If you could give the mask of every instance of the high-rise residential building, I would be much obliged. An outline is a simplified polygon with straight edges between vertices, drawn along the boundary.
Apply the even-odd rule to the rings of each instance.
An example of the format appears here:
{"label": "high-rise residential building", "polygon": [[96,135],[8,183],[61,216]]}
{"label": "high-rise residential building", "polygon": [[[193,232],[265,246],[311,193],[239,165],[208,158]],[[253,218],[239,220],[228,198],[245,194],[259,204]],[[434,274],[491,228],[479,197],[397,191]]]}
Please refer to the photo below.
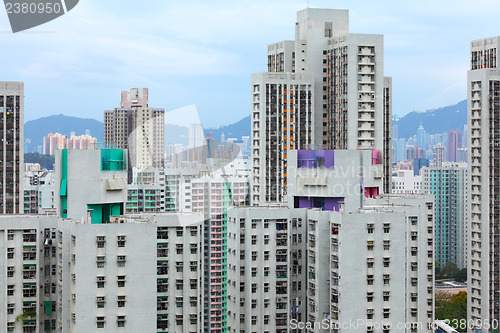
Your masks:
{"label": "high-rise residential building", "polygon": [[129,153],[129,182],[131,178],[132,167],[142,168],[155,167],[163,167],[165,150],[164,143],[164,122],[165,110],[162,108],[152,108],[148,106],[148,88],[133,88],[128,91],[123,91],[121,95],[121,107],[104,113],[104,139],[106,143],[115,143],[117,148],[128,149]]}
{"label": "high-rise residential building", "polygon": [[204,332],[202,315],[204,290],[203,277],[203,214],[162,214],[119,217],[116,222],[96,225],[50,215],[36,216],[0,216],[0,247],[6,250],[6,255],[0,256],[0,298],[3,310],[0,314],[0,332],[141,332]]}
{"label": "high-rise residential building", "polygon": [[[228,211],[228,332],[303,332],[305,323],[327,323],[327,328],[314,326],[314,332],[357,332],[384,331],[392,323],[405,322],[417,332],[432,332],[430,325],[434,318],[433,198],[429,195],[383,195],[383,167],[370,151],[295,150],[290,152],[289,161],[290,180],[287,205],[233,208]],[[350,322],[359,322],[354,327],[335,329],[335,325],[342,325]]]}
{"label": "high-rise residential building", "polygon": [[440,267],[444,267],[447,262],[453,262],[460,268],[464,268],[467,264],[465,260],[466,256],[465,250],[467,241],[467,234],[465,230],[467,223],[467,165],[464,163],[454,163],[448,162],[441,166],[427,167],[422,168],[422,189],[423,193],[433,194],[435,198],[435,259]]}
{"label": "high-rise residential building", "polygon": [[413,170],[397,170],[392,177],[392,192],[390,193],[397,194],[413,194],[422,193],[422,176],[415,175]]}
{"label": "high-rise residential building", "polygon": [[95,146],[97,142],[97,138],[93,137],[89,135],[83,135],[79,136],[70,136],[70,137],[66,142],[66,148],[69,149],[93,149]]}
{"label": "high-rise residential building", "polygon": [[24,149],[24,82],[0,82],[0,133],[2,136],[2,142],[0,146],[0,214],[14,214],[23,212],[23,195]]}
{"label": "high-rise residential building", "polygon": [[[383,74],[383,35],[349,34],[349,15],[347,10],[314,9],[308,8],[297,13],[295,40],[278,42],[267,46],[268,72],[253,74],[251,90],[252,154],[253,164],[252,205],[286,202],[288,177],[287,172],[287,155],[290,150],[315,148],[330,149],[369,149],[378,150],[381,163],[390,163],[390,142],[384,145],[384,141],[390,140],[391,124],[391,80],[385,80]],[[387,165],[384,177],[385,187],[390,186],[390,169]]]}
{"label": "high-rise residential building", "polygon": [[426,147],[426,143],[427,135],[425,130],[422,124],[421,123],[417,130],[417,147],[420,147],[424,149],[425,151]]}
{"label": "high-rise residential building", "polygon": [[191,180],[192,195],[191,199],[193,213],[203,213],[207,222],[205,226],[205,243],[204,254],[205,278],[204,282],[206,291],[204,309],[204,316],[206,324],[210,332],[219,333],[227,332],[227,300],[228,296],[227,287],[227,209],[232,206],[248,206],[249,181],[248,176],[227,176],[219,174],[213,174]]}
{"label": "high-rise residential building", "polygon": [[443,162],[447,161],[446,160],[446,149],[441,142],[434,147],[433,152],[433,166],[440,167],[442,166]]}
{"label": "high-rise residential building", "polygon": [[66,135],[65,135],[58,133],[49,133],[47,136],[43,137],[43,154],[46,155],[55,155],[55,151],[58,149],[65,149],[66,147],[66,139],[67,139]]}
{"label": "high-rise residential building", "polygon": [[43,154],[48,155],[55,155],[56,150],[67,149],[93,149],[96,143],[97,143],[97,139],[89,135],[75,136],[74,132],[70,132],[72,133],[68,140],[67,136],[59,133],[54,134],[50,133],[45,137],[43,139]]}
{"label": "high-rise residential building", "polygon": [[468,318],[477,325],[476,329],[488,331],[485,325],[497,324],[500,319],[500,241],[498,237],[500,220],[500,149],[500,133],[498,129],[500,116],[500,72],[499,68],[500,52],[500,37],[495,37],[471,41],[471,67],[468,73],[468,171],[470,179],[468,189],[469,193],[470,239],[470,253],[468,263]]}
{"label": "high-rise residential building", "polygon": [[188,133],[188,137],[189,143],[188,148],[193,148],[200,147],[204,145],[204,140],[205,138],[203,128],[201,124],[192,124],[189,126]]}
{"label": "high-rise residential building", "polygon": [[25,182],[24,187],[24,202],[23,206],[25,214],[40,214],[45,211],[54,211],[57,203],[54,196],[56,187],[54,173],[53,171],[40,171],[36,172],[26,172],[24,179]]}
{"label": "high-rise residential building", "polygon": [[462,147],[462,131],[451,130],[448,132],[447,153],[447,157],[448,161],[453,162],[458,162],[457,154],[457,150]]}
{"label": "high-rise residential building", "polygon": [[125,210],[127,214],[134,213],[139,213],[146,212],[150,213],[155,212],[166,212],[165,199],[165,172],[163,168],[151,168],[142,170],[134,168],[133,173],[133,182],[127,186],[127,201]]}

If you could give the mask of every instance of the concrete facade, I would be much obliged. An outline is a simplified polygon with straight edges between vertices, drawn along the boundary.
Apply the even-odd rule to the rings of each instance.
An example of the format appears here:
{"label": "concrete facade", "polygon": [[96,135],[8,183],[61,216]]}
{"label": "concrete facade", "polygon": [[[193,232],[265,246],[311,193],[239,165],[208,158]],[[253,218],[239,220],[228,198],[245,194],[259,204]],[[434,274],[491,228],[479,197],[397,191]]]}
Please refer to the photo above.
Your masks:
{"label": "concrete facade", "polygon": [[498,182],[500,175],[500,138],[497,121],[500,116],[500,72],[498,65],[500,57],[500,37],[495,37],[471,41],[471,68],[468,72],[468,133],[467,137],[468,153],[468,172],[470,179],[468,190],[469,194],[470,248],[470,255],[468,261],[468,319],[477,322],[476,331],[487,331],[486,325],[494,323],[498,324],[500,316],[500,250],[497,225],[500,221],[500,213],[498,208],[500,204],[500,186]]}
{"label": "concrete facade", "polygon": [[392,101],[392,79],[383,77],[383,35],[349,34],[348,11],[308,8],[297,13],[296,35],[294,41],[282,41],[268,46],[268,73],[253,74],[251,87],[252,105],[252,156],[253,162],[252,205],[286,202],[287,182],[287,154],[291,149],[377,149],[385,166],[384,189],[388,190],[390,186],[391,123]]}
{"label": "concrete facade", "polygon": [[24,149],[24,82],[0,82],[0,114],[1,122],[0,133],[2,140],[0,147],[0,214],[23,214],[23,195]]}
{"label": "concrete facade", "polygon": [[[139,332],[203,332],[203,223],[203,216],[198,214],[164,214],[157,215],[122,216],[117,223],[99,224],[87,224],[52,216],[18,216],[0,217],[0,247],[7,249],[6,255],[0,256],[0,300],[5,306],[0,314],[0,332]],[[25,320],[16,321],[16,317],[26,312]]]}
{"label": "concrete facade", "polygon": [[55,196],[58,201],[57,208],[58,216],[91,223],[105,223],[109,221],[111,216],[118,216],[124,213],[127,194],[127,150],[118,149],[73,150],[56,150]]}
{"label": "concrete facade", "polygon": [[392,194],[411,194],[422,193],[422,176],[414,175],[414,170],[397,170],[392,177]]}

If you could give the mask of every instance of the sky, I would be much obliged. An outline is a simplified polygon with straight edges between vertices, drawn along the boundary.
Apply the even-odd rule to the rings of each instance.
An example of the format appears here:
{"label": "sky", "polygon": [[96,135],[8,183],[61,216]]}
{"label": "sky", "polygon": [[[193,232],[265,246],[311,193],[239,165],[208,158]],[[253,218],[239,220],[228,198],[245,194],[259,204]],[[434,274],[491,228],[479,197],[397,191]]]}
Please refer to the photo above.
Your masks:
{"label": "sky", "polygon": [[[120,91],[135,87],[149,87],[149,106],[164,108],[168,111],[195,107],[204,127],[216,127],[237,122],[250,113],[250,74],[266,70],[267,44],[294,39],[296,12],[308,6],[308,0],[199,1],[141,0],[82,0],[69,14],[28,31],[12,34],[5,10],[0,10],[0,81],[25,81],[25,121],[58,114],[103,120],[103,111],[120,106]],[[341,1],[309,0],[309,6],[315,8],[350,9],[350,32],[384,34],[384,76],[393,76],[393,114],[398,115],[454,104],[466,98],[466,80],[471,40],[500,35],[500,2],[487,0],[395,1]]]}

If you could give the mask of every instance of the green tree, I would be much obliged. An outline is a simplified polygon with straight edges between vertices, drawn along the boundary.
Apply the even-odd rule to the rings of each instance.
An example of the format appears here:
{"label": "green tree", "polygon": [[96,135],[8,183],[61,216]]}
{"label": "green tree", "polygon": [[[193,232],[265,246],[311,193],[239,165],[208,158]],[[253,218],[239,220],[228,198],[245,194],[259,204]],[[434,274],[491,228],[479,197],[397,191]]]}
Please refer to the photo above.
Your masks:
{"label": "green tree", "polygon": [[454,276],[454,280],[458,281],[459,282],[466,282],[467,278],[467,268],[462,268],[464,269],[460,269]]}
{"label": "green tree", "polygon": [[453,278],[456,274],[458,274],[460,270],[458,268],[456,264],[450,261],[448,261],[445,266],[441,269],[441,276],[449,278]]}
{"label": "green tree", "polygon": [[461,291],[456,294],[450,296],[446,296],[436,297],[435,304],[435,311],[436,319],[441,320],[449,319],[450,321],[456,319],[459,323],[461,319],[467,320],[467,294],[465,291]]}

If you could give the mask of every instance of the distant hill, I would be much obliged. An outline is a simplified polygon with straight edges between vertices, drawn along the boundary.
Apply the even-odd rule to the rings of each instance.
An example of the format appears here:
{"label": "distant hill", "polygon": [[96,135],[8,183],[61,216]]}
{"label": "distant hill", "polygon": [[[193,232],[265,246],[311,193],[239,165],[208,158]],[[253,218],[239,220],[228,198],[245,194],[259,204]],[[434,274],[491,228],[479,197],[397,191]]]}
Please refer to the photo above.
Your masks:
{"label": "distant hill", "polygon": [[[438,134],[446,132],[451,129],[462,130],[467,121],[467,101],[465,100],[456,104],[436,109],[423,112],[412,112],[392,123],[398,125],[398,136],[407,139],[415,134],[421,122],[427,133]],[[62,115],[56,115],[25,122],[25,139],[29,138],[31,141],[30,147],[35,147],[42,144],[43,137],[50,133],[58,132],[68,136],[72,130],[78,135],[85,134],[85,130],[89,129],[92,136],[96,137],[99,143],[103,141],[103,132],[104,126],[102,122],[94,119],[87,119]],[[242,136],[251,136],[251,118],[248,116],[235,123],[215,128],[204,128],[204,135],[212,135],[216,141],[220,141],[221,135],[223,132],[226,139],[231,138],[241,139]],[[166,144],[170,143],[188,145],[188,128],[175,125],[167,124],[165,127],[165,138]]]}
{"label": "distant hill", "polygon": [[30,147],[35,148],[43,144],[43,137],[48,135],[50,133],[60,133],[69,137],[70,132],[74,131],[76,136],[83,135],[87,129],[90,130],[90,134],[95,137],[96,137],[98,142],[103,142],[103,133],[104,127],[102,122],[92,119],[73,117],[60,114],[41,118],[26,122],[24,129],[24,134],[25,140],[29,138],[31,141]]}
{"label": "distant hill", "polygon": [[28,154],[24,154],[24,163],[39,163],[42,169],[53,170],[55,161],[55,156],[47,155],[41,155],[37,153],[26,153]]}
{"label": "distant hill", "polygon": [[241,120],[233,124],[222,126],[216,129],[208,128],[204,129],[205,136],[211,134],[216,141],[220,141],[221,135],[223,132],[226,139],[231,138],[236,138],[241,139],[242,136],[250,136],[251,132],[250,127],[251,129],[251,119],[249,115]]}
{"label": "distant hill", "polygon": [[440,134],[448,131],[452,129],[463,131],[464,125],[467,125],[467,100],[463,100],[457,104],[423,112],[413,112],[409,113],[397,121],[393,121],[393,125],[398,124],[398,137],[407,139],[417,134],[417,130],[421,123],[428,134]]}
{"label": "distant hill", "polygon": [[[31,139],[28,152],[35,150],[37,146],[43,145],[43,137],[51,133],[60,133],[69,137],[70,132],[74,131],[76,135],[83,135],[88,128],[92,136],[96,137],[98,142],[103,142],[103,136],[104,124],[98,120],[81,118],[62,115],[53,115],[26,122],[25,125],[25,139]],[[226,138],[233,137],[241,138],[241,136],[250,135],[250,117],[246,117],[237,123],[221,127],[217,129],[205,129],[205,135],[210,134],[219,141],[220,135],[223,131]],[[165,140],[166,144],[170,143],[188,145],[188,128],[170,124],[165,124]]]}

